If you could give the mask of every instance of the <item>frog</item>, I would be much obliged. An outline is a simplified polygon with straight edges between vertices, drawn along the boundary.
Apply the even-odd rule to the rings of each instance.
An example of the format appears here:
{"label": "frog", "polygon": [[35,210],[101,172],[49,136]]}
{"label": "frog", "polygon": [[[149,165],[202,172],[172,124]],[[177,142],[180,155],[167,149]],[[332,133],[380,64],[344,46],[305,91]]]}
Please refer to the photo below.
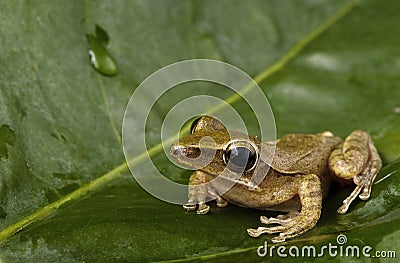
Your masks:
{"label": "frog", "polygon": [[[188,201],[182,207],[187,211],[194,211],[201,216],[210,212],[209,200],[215,200],[218,207],[225,207],[230,203],[244,207],[266,211],[278,211],[284,213],[275,217],[259,216],[263,226],[247,229],[248,236],[258,237],[264,234],[276,234],[272,239],[272,243],[279,243],[298,236],[312,229],[320,218],[323,201],[328,195],[332,182],[338,182],[339,187],[354,187],[353,191],[345,198],[337,210],[338,214],[344,214],[349,210],[351,203],[358,197],[365,201],[370,198],[373,183],[382,166],[382,161],[369,133],[361,130],[354,130],[343,140],[328,131],[315,134],[292,133],[274,141],[263,142],[258,137],[235,131],[229,131],[219,119],[210,115],[203,115],[193,122],[190,133],[171,144],[170,156],[181,166],[194,170],[189,179],[188,190]],[[256,184],[253,180],[255,173],[262,176]],[[213,143],[205,143],[203,138],[207,138]],[[230,181],[229,190],[224,188]]]}

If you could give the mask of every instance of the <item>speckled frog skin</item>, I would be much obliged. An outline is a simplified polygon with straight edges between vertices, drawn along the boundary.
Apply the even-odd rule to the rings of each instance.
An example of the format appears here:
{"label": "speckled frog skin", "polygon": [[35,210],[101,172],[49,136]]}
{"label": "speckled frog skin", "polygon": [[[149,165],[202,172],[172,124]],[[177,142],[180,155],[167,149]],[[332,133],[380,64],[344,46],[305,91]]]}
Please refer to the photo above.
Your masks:
{"label": "speckled frog skin", "polygon": [[[354,184],[355,189],[344,201],[337,211],[342,214],[347,212],[351,203],[358,195],[361,200],[369,199],[373,182],[382,165],[381,160],[369,135],[365,132],[358,130],[351,133],[344,141],[329,132],[325,132],[317,134],[289,134],[274,142],[263,143],[255,136],[250,136],[237,132],[228,132],[222,123],[213,117],[209,116],[204,116],[193,122],[191,134],[174,143],[171,147],[171,156],[179,163],[189,168],[198,169],[190,176],[189,185],[188,202],[183,207],[189,211],[197,211],[197,214],[207,214],[210,208],[206,203],[207,197],[215,199],[219,207],[225,207],[229,202],[242,206],[256,209],[288,212],[273,219],[261,215],[260,222],[267,225],[274,224],[276,226],[259,227],[255,229],[247,229],[248,234],[253,237],[257,237],[265,233],[271,234],[280,233],[271,240],[276,243],[295,237],[313,228],[320,217],[323,198],[327,196],[332,179],[344,183]],[[221,196],[218,192],[223,192],[223,181],[232,181],[235,177],[235,184]],[[253,185],[251,179],[255,171],[265,176],[260,183]],[[201,143],[202,138],[213,138],[213,144]],[[275,154],[273,158],[267,158],[271,148],[275,148]],[[205,167],[202,156],[212,158]],[[210,180],[218,177],[219,181],[214,183]],[[262,145],[266,150],[260,151]]]}

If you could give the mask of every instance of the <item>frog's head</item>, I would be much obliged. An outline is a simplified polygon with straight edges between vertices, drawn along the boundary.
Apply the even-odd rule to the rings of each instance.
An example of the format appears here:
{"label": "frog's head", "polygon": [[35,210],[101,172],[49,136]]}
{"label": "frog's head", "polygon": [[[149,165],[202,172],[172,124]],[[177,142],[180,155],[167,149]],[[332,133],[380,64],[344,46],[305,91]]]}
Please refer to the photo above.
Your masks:
{"label": "frog's head", "polygon": [[200,169],[216,176],[220,174],[227,168],[228,172],[234,175],[241,173],[251,173],[255,167],[259,158],[258,147],[261,142],[257,137],[252,136],[248,136],[242,133],[229,131],[226,128],[218,119],[210,116],[202,116],[192,123],[191,129],[191,133],[175,142],[171,147],[170,154],[178,163],[186,167],[194,169]]}

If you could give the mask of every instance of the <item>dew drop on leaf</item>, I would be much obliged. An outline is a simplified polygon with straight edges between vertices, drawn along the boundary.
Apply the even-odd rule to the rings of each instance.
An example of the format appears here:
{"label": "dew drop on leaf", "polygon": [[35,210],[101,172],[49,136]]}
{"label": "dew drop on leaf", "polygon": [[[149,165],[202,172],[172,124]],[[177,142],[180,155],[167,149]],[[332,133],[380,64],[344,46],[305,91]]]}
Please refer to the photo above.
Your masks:
{"label": "dew drop on leaf", "polygon": [[108,51],[106,47],[109,41],[109,37],[105,30],[98,25],[96,25],[95,34],[87,34],[87,39],[89,43],[89,48],[88,53],[89,51],[90,59],[91,63],[96,70],[100,73],[107,76],[112,76],[116,75],[118,71],[116,63],[114,59]]}

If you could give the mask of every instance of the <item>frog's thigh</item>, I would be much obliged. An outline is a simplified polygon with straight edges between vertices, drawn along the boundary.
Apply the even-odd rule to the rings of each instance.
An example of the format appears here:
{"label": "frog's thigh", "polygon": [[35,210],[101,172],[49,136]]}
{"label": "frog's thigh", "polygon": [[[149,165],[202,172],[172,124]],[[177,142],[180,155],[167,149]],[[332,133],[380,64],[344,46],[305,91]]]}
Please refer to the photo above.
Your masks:
{"label": "frog's thigh", "polygon": [[314,227],[320,217],[322,205],[322,192],[320,180],[318,176],[313,174],[309,174],[307,175],[300,175],[296,177],[299,186],[298,193],[302,207],[300,213],[296,213],[296,215],[285,218],[284,217],[272,218],[261,217],[260,219],[262,223],[271,224],[279,224],[279,226],[271,227],[260,227],[256,229],[248,229],[248,234],[254,237],[257,237],[264,233],[280,233],[279,235],[271,240],[275,243],[284,241],[289,238],[297,236],[305,232]]}
{"label": "frog's thigh", "polygon": [[367,200],[370,196],[372,184],[382,165],[381,160],[374,145],[369,135],[363,131],[358,130],[351,133],[342,144],[339,144],[331,154],[329,160],[329,166],[332,173],[337,176],[346,180],[350,180],[352,179],[356,186],[352,193],[343,201],[343,205],[338,209],[338,213],[346,213],[352,201],[358,196],[363,200]]}

